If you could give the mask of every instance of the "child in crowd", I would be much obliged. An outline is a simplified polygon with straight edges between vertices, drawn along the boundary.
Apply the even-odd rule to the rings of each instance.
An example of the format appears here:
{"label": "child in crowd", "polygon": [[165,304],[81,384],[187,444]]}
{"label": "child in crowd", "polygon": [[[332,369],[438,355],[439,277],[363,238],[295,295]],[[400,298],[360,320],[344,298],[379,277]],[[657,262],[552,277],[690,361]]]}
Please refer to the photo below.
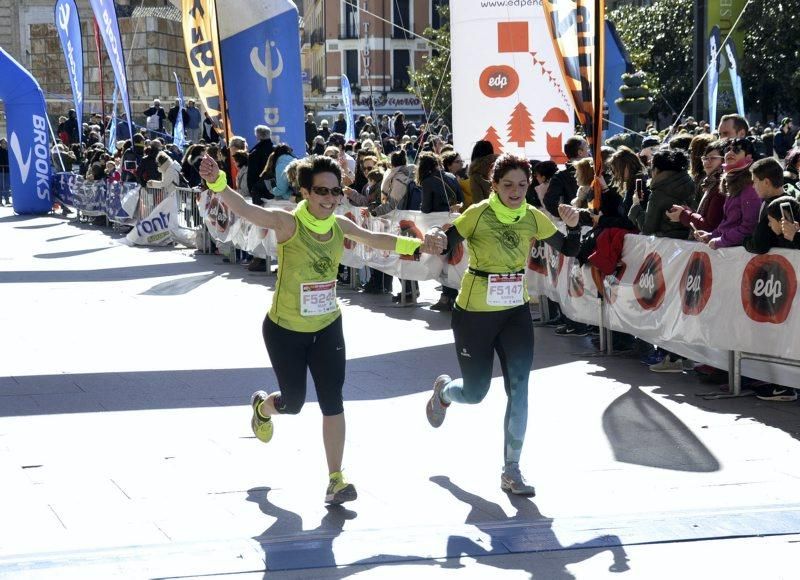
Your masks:
{"label": "child in crowd", "polygon": [[784,196],[783,183],[783,168],[778,161],[771,157],[762,159],[753,163],[750,169],[754,188],[758,196],[762,201],[759,212],[758,222],[752,235],[745,239],[744,246],[748,252],[759,254],[767,253],[772,247],[784,247],[791,246],[783,236],[781,224],[780,204],[774,210],[774,216],[770,216],[768,209],[774,201],[781,197],[792,198]]}

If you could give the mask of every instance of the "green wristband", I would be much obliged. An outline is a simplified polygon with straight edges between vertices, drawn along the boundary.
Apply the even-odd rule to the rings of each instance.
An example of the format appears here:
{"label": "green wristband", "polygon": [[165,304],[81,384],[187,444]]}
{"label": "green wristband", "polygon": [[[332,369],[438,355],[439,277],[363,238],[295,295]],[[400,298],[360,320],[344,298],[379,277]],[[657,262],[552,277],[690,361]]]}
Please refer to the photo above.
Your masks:
{"label": "green wristband", "polygon": [[216,181],[212,182],[207,182],[208,188],[213,192],[218,193],[224,190],[227,186],[227,180],[226,175],[224,171],[220,170]]}
{"label": "green wristband", "polygon": [[417,249],[422,246],[423,241],[416,238],[406,237],[401,236],[397,238],[395,249],[396,253],[404,255],[411,255],[415,253]]}

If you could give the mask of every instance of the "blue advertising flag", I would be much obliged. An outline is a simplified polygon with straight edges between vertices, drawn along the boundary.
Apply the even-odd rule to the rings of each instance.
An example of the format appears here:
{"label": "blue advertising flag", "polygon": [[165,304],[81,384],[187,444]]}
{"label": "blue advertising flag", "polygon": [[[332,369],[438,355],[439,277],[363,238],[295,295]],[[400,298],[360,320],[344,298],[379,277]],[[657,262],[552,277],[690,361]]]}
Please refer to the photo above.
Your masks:
{"label": "blue advertising flag", "polygon": [[305,138],[298,10],[290,0],[276,0],[254,3],[248,0],[217,0],[217,11],[219,25],[222,67],[224,71],[224,90],[233,134],[252,135],[255,125],[269,126],[274,141],[288,143],[297,154],[305,152]]}
{"label": "blue advertising flag", "polygon": [[728,64],[728,70],[730,77],[738,114],[744,117],[745,113],[743,93],[742,82],[741,77],[738,72],[738,60],[734,39],[729,37],[725,45],[725,51]]}
{"label": "blue advertising flag", "polygon": [[132,118],[130,106],[123,47],[121,41],[116,11],[113,0],[89,0],[98,24],[104,44],[113,68],[116,84],[119,89],[129,128],[129,134],[134,135],[131,123]]}
{"label": "blue advertising flag", "polygon": [[81,29],[78,10],[74,0],[57,0],[54,7],[56,28],[58,32],[65,58],[73,96],[74,105],[78,122],[79,141],[82,141],[83,97],[83,85],[84,81],[83,68],[83,53]]}
{"label": "blue advertising flag", "polygon": [[352,109],[352,95],[350,83],[348,77],[345,75],[341,75],[341,82],[342,98],[345,111],[345,116],[347,124],[347,128],[345,137],[346,141],[351,141],[355,140],[354,135],[354,121]]}
{"label": "blue advertising flag", "polygon": [[13,207],[16,214],[45,214],[52,208],[51,189],[51,178],[52,172],[46,107],[43,93],[38,83],[28,71],[0,47],[0,100],[4,100],[9,150],[10,181],[13,197]]}
{"label": "blue advertising flag", "polygon": [[717,104],[718,99],[719,77],[720,68],[719,63],[718,53],[721,47],[721,38],[719,26],[714,26],[709,36],[709,68],[707,78],[707,91],[709,118],[709,123],[712,128],[716,128]]}
{"label": "blue advertising flag", "polygon": [[184,97],[181,84],[178,78],[177,73],[173,72],[176,84],[179,106],[179,110],[173,130],[173,141],[175,145],[179,147],[182,152],[186,144],[185,139],[185,135],[183,119],[183,113],[185,108]]}
{"label": "blue advertising flag", "polygon": [[111,122],[109,128],[108,144],[107,149],[111,152],[112,156],[116,151],[117,117],[117,108],[119,91],[117,86],[115,85],[113,96],[113,100]]}

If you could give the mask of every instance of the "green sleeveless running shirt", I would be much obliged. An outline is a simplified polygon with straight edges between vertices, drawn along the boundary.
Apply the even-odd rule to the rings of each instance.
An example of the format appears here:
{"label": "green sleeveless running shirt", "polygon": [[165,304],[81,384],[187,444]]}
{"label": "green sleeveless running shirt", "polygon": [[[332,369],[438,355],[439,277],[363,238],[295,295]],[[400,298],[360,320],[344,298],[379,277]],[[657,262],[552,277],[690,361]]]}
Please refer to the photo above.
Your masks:
{"label": "green sleeveless running shirt", "polygon": [[[469,268],[483,272],[502,274],[517,272],[525,268],[530,253],[530,243],[532,238],[543,240],[552,236],[558,230],[548,217],[535,207],[527,205],[528,212],[516,222],[509,224],[501,223],[491,208],[488,199],[470,207],[461,215],[454,220],[453,224],[461,236],[465,238],[469,254]],[[463,310],[483,312],[504,310],[512,306],[495,306],[487,304],[488,278],[467,271],[463,276],[456,302],[457,306]],[[529,297],[526,284],[523,277],[523,302],[527,304]]]}
{"label": "green sleeveless running shirt", "polygon": [[294,235],[283,243],[278,244],[278,276],[275,293],[268,317],[277,325],[290,330],[300,332],[316,332],[326,327],[340,316],[339,303],[334,299],[338,268],[343,252],[344,234],[337,222],[333,225],[331,238],[324,242],[317,240],[295,215],[296,228]]}

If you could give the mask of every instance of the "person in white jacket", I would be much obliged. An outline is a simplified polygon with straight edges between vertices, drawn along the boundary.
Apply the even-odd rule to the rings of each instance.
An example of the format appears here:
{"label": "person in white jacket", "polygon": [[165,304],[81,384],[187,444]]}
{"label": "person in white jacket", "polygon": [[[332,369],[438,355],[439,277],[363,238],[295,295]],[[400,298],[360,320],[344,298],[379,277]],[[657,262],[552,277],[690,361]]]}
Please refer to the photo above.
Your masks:
{"label": "person in white jacket", "polygon": [[148,181],[147,186],[149,187],[162,189],[165,197],[175,191],[181,184],[181,166],[167,154],[163,151],[158,154],[156,159],[162,180],[152,180]]}

